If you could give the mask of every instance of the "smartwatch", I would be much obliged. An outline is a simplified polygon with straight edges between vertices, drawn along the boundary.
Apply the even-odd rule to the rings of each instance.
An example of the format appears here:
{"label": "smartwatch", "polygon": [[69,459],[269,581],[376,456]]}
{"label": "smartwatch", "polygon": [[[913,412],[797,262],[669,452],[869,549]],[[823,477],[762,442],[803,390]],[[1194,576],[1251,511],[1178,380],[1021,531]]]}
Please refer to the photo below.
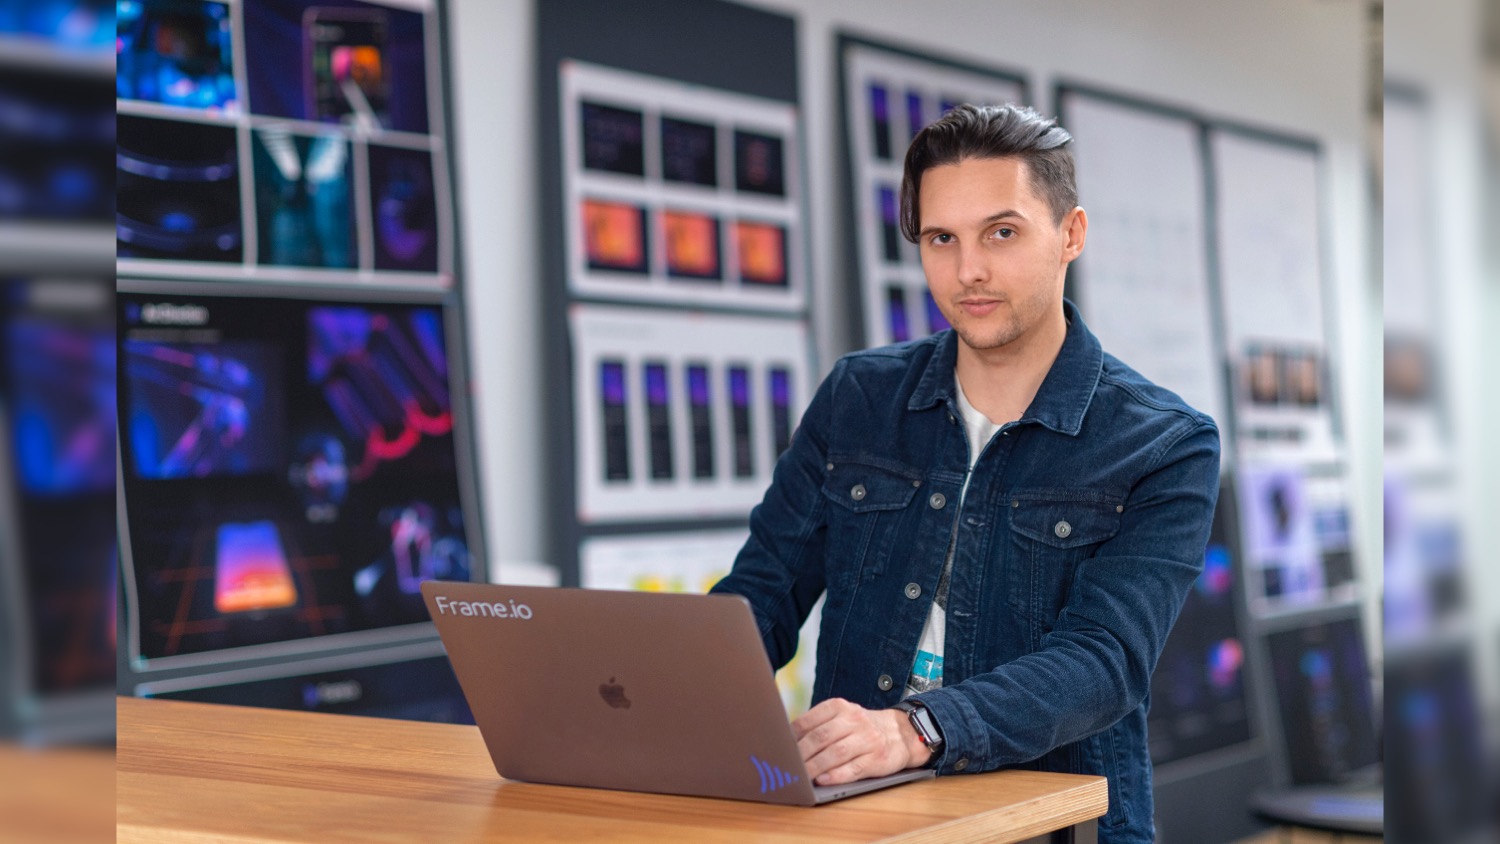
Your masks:
{"label": "smartwatch", "polygon": [[919,701],[904,700],[895,704],[893,708],[906,712],[909,720],[919,739],[932,755],[932,761],[936,761],[937,756],[943,749],[944,741],[941,731],[928,707]]}

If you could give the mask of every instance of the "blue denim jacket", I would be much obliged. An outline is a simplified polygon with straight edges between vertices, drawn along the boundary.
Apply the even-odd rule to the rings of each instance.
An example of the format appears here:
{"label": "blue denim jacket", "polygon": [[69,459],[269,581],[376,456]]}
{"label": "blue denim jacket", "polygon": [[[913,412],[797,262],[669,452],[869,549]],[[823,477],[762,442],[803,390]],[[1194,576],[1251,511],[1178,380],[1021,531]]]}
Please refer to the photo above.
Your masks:
{"label": "blue denim jacket", "polygon": [[1069,328],[1059,355],[1023,418],[1002,427],[978,458],[961,508],[969,451],[953,387],[958,338],[950,330],[920,341],[850,354],[839,361],[816,393],[762,503],[751,514],[751,535],[727,577],[712,589],[749,598],[772,663],[779,668],[793,657],[800,625],[825,591],[813,702],[839,696],[869,708],[887,708],[900,700],[953,534],[957,534],[946,620],[944,686],[917,696],[931,709],[945,737],[938,774],[1014,767],[1102,775],[1108,778],[1109,810],[1099,825],[1101,842],[1153,841],[1151,771],[1146,738],[1149,681],[1162,647],[1201,566],[1218,488],[1219,437],[1213,421],[1109,355],[1066,300]]}

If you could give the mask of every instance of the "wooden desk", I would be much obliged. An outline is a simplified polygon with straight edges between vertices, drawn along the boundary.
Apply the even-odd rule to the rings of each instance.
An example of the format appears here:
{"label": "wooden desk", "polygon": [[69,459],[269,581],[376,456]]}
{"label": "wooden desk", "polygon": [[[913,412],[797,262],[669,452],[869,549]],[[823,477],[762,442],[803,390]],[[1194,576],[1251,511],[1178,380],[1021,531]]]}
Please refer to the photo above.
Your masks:
{"label": "wooden desk", "polygon": [[541,785],[503,780],[497,774],[474,727],[128,698],[118,700],[117,829],[119,842],[169,842],[210,839],[243,842],[361,841],[728,842],[1023,842],[1059,829],[1065,841],[1077,829],[1077,841],[1094,842],[1095,819],[1108,809],[1104,778],[1014,771],[926,780],[813,808]]}
{"label": "wooden desk", "polygon": [[115,756],[109,749],[53,748],[38,750],[0,743],[0,840],[10,844],[96,844],[114,841],[112,830],[115,819]]}

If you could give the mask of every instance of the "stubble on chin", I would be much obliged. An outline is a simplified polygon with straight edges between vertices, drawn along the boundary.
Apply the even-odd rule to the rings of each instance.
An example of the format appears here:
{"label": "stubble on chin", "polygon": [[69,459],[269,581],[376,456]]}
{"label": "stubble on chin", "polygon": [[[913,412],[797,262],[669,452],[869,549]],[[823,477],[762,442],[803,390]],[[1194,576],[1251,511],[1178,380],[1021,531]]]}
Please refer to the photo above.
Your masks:
{"label": "stubble on chin", "polygon": [[1022,334],[1014,320],[1009,320],[1004,325],[976,326],[960,322],[956,323],[950,322],[964,344],[973,349],[983,351],[1001,348],[1015,341]]}

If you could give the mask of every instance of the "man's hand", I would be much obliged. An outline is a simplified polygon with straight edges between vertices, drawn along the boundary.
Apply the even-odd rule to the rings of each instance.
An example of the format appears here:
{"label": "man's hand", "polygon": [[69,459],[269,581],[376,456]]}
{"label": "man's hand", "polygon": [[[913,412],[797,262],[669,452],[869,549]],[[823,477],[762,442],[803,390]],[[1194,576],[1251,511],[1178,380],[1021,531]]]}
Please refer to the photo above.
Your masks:
{"label": "man's hand", "polygon": [[887,775],[929,762],[930,753],[921,742],[903,710],[869,710],[842,699],[829,699],[817,705],[791,724],[809,775],[817,785],[843,784],[862,779]]}

